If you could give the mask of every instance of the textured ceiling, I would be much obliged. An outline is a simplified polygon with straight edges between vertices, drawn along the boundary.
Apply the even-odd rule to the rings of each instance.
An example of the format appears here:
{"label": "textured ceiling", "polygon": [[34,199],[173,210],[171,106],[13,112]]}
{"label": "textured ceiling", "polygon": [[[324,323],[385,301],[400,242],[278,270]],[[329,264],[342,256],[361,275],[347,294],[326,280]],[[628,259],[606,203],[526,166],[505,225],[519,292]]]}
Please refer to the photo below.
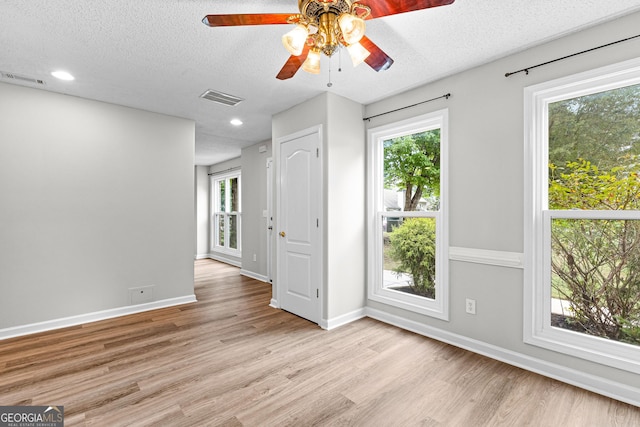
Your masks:
{"label": "textured ceiling", "polygon": [[[563,35],[640,9],[640,0],[480,0],[457,0],[451,5],[367,21],[367,35],[396,61],[390,69],[377,73],[364,64],[354,69],[346,54],[323,57],[322,74],[313,76],[300,70],[291,80],[279,81],[275,76],[289,56],[280,43],[281,35],[290,29],[286,25],[210,28],[200,22],[206,14],[235,13],[297,13],[296,0],[136,0],[1,0],[0,5],[0,70],[46,80],[43,89],[192,119],[196,121],[196,164],[208,165],[239,156],[241,148],[269,139],[271,134],[271,116],[327,90],[366,105],[380,99]],[[243,102],[233,107],[215,104],[198,97],[209,88],[244,98]],[[61,82],[49,75],[54,69],[64,69],[76,76],[75,82]],[[237,129],[228,123],[234,116],[246,123]],[[332,84],[328,88],[330,67]],[[29,83],[15,83],[36,87]]]}

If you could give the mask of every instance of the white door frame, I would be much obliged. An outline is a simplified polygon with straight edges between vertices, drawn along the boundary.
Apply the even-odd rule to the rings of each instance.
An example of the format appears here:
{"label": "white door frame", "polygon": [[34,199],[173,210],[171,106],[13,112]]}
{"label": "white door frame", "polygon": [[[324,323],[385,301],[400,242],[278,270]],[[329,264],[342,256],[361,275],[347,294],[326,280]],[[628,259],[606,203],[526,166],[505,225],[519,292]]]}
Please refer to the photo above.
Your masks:
{"label": "white door frame", "polygon": [[277,308],[277,302],[275,298],[276,290],[275,291],[274,268],[273,263],[275,258],[274,255],[274,232],[275,227],[274,218],[273,195],[274,181],[274,162],[272,157],[266,158],[267,200],[266,234],[267,238],[266,241],[267,277],[268,283],[272,285],[272,298],[270,305]]}
{"label": "white door frame", "polygon": [[322,310],[324,306],[324,279],[323,275],[324,257],[324,247],[323,242],[324,238],[323,215],[324,209],[323,196],[324,192],[323,177],[323,167],[322,156],[323,138],[322,125],[317,125],[288,135],[277,138],[274,145],[274,169],[276,202],[274,208],[275,214],[274,229],[275,233],[273,235],[276,240],[275,257],[275,269],[273,272],[273,293],[271,305],[277,308],[282,308],[280,302],[279,296],[284,292],[282,283],[278,279],[280,275],[277,258],[281,248],[281,239],[278,239],[278,230],[281,230],[283,226],[280,221],[281,186],[280,179],[281,168],[280,163],[281,144],[309,135],[317,134],[318,144],[318,149],[317,154],[319,165],[318,169],[319,173],[318,182],[319,190],[316,195],[317,199],[318,212],[316,212],[318,220],[318,233],[316,257],[313,261],[317,263],[318,279],[318,296],[317,313],[318,325],[323,321]]}

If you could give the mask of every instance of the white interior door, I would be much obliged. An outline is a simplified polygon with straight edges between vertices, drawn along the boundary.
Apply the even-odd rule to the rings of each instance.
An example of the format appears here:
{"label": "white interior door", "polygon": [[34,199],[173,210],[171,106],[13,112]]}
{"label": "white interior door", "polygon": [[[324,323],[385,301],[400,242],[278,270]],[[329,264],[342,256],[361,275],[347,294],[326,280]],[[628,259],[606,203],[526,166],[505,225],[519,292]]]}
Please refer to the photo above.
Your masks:
{"label": "white interior door", "polygon": [[319,153],[320,139],[320,127],[281,140],[279,162],[279,181],[277,225],[277,279],[279,306],[284,309],[316,323],[320,321],[320,296],[321,272],[320,229],[321,173]]}

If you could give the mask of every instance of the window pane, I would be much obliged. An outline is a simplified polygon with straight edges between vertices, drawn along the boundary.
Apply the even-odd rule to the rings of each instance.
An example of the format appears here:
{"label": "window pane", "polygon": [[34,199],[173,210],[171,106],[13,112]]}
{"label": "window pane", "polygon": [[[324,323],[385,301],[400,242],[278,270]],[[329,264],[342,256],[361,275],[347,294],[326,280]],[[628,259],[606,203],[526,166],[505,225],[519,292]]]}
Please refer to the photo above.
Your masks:
{"label": "window pane", "polygon": [[384,157],[384,211],[433,211],[439,209],[440,199],[440,128],[428,131],[407,135],[383,141]]}
{"label": "window pane", "polygon": [[[435,298],[436,255],[436,223],[434,218],[388,218],[382,234],[383,242],[383,279],[385,288],[433,299]],[[391,222],[395,223],[390,226]]]}
{"label": "window pane", "polygon": [[552,307],[551,322],[553,326],[613,340],[640,345],[640,220],[631,220],[552,219],[552,253],[551,257]]}
{"label": "window pane", "polygon": [[237,249],[238,247],[237,237],[238,225],[238,215],[234,214],[229,214],[229,247],[233,249]]}
{"label": "window pane", "polygon": [[604,210],[639,209],[640,173],[640,85],[635,85],[553,103],[549,105],[549,209],[577,209]]}
{"label": "window pane", "polygon": [[607,170],[616,165],[619,157],[626,154],[640,154],[640,85],[634,85],[551,103],[549,107],[549,161],[559,167],[579,159],[586,159],[602,170]]}
{"label": "window pane", "polygon": [[224,247],[225,245],[225,215],[223,214],[216,214],[217,234],[217,245],[220,246]]}
{"label": "window pane", "polygon": [[238,177],[229,179],[230,191],[230,212],[239,212],[239,204],[238,181]]}
{"label": "window pane", "polygon": [[225,180],[220,180],[222,181],[218,181],[218,189],[219,187],[218,196],[218,211],[222,212],[226,212],[225,206],[226,204],[226,194],[225,190],[226,182]]}

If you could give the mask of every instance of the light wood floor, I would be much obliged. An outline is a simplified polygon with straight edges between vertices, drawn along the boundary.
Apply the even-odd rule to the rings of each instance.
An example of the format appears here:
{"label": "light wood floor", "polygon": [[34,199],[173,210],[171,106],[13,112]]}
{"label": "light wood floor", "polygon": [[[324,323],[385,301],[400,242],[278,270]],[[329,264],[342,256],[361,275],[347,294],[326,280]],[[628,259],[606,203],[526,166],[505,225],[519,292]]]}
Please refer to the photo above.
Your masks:
{"label": "light wood floor", "polygon": [[195,262],[197,303],[119,318],[0,342],[0,405],[64,405],[66,426],[203,426],[208,425],[243,426],[321,425],[394,426],[640,426],[640,409],[366,318],[328,332],[298,317],[269,307],[271,286],[239,275],[239,269],[209,260]]}

